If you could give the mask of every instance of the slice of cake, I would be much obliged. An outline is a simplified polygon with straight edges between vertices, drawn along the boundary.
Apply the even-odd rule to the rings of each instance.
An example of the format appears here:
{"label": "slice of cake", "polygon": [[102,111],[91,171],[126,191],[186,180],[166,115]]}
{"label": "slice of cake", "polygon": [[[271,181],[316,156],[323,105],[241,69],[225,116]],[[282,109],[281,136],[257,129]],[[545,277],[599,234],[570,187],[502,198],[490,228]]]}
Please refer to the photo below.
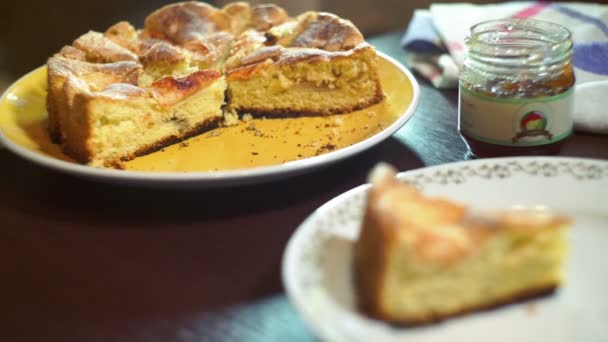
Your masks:
{"label": "slice of cake", "polygon": [[489,308],[553,291],[562,282],[562,265],[566,249],[566,234],[569,223],[566,218],[554,216],[545,212],[513,211],[481,213],[446,199],[427,197],[412,186],[397,180],[392,168],[382,164],[369,175],[372,185],[368,195],[364,219],[360,235],[355,247],[355,284],[361,309],[373,317],[395,323],[416,324],[433,322],[468,312]]}
{"label": "slice of cake", "polygon": [[[50,58],[47,64],[48,69],[47,84],[47,107],[49,132],[52,139],[57,142],[65,141],[65,134],[62,134],[62,122],[66,122],[70,108],[69,104],[72,94],[65,93],[64,86],[66,81],[69,76],[80,78],[101,89],[111,84],[118,83],[126,83],[136,85],[143,70],[141,65],[132,61],[126,61],[102,64],[91,63],[76,59],[74,58],[84,58],[84,52],[74,48],[66,47],[57,55]],[[68,56],[73,58],[63,57]]]}
{"label": "slice of cake", "polygon": [[350,112],[367,107],[379,102],[384,98],[377,71],[377,56],[374,48],[365,42],[362,35],[352,23],[329,13],[308,12],[300,16],[295,20],[274,27],[265,34],[266,41],[260,42],[259,36],[248,32],[246,38],[237,41],[237,49],[231,53],[234,58],[228,59],[226,75],[228,86],[229,107],[237,112],[268,116],[325,115]]}
{"label": "slice of cake", "polygon": [[67,117],[62,122],[61,130],[64,135],[63,146],[72,156],[80,162],[95,166],[119,166],[120,162],[157,150],[167,145],[187,138],[217,125],[222,118],[221,106],[223,105],[226,86],[223,76],[218,71],[209,70],[195,72],[189,75],[181,77],[166,76],[144,88],[125,83],[114,83],[98,91],[93,90],[94,86],[80,78],[69,76],[63,88],[66,94],[72,94]]}

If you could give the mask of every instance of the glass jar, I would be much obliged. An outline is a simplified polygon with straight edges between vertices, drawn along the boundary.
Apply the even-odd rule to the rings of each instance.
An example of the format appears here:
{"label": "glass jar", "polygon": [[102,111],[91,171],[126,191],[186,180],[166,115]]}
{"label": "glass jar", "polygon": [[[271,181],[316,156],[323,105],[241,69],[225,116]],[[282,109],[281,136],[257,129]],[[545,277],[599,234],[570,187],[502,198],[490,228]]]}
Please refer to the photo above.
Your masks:
{"label": "glass jar", "polygon": [[473,156],[482,157],[513,155],[556,154],[572,131],[572,95],[575,78],[571,62],[572,46],[571,34],[566,28],[550,22],[527,19],[506,19],[482,22],[472,27],[466,41],[467,52],[459,77],[459,120],[458,129]]}

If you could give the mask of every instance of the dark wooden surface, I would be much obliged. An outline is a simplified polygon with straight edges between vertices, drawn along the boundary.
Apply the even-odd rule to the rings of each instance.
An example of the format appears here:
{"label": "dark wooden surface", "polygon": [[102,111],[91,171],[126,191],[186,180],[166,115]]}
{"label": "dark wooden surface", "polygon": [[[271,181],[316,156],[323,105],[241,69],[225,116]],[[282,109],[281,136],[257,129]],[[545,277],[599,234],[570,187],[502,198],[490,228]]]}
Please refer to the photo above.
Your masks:
{"label": "dark wooden surface", "polygon": [[[47,170],[22,160],[5,150],[0,150],[0,323],[0,341],[314,341],[311,330],[300,320],[284,294],[280,278],[280,263],[285,244],[294,230],[314,209],[335,196],[364,182],[367,171],[377,162],[383,160],[395,164],[401,171],[464,159],[466,148],[456,132],[456,91],[436,91],[421,80],[422,95],[419,107],[411,121],[393,137],[366,152],[333,166],[290,179],[268,184],[225,190],[155,190],[103,184],[77,179]],[[608,136],[576,135],[564,149],[563,155],[608,158]],[[398,44],[400,34],[396,33],[370,39],[382,50],[402,61],[404,56]]]}

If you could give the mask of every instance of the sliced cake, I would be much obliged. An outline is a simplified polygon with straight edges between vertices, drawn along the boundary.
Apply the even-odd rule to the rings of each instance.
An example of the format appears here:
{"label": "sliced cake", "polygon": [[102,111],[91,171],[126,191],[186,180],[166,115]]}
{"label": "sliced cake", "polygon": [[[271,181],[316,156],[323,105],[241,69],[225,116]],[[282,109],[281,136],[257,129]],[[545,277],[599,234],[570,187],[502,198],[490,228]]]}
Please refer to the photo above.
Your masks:
{"label": "sliced cake", "polygon": [[132,61],[126,61],[102,64],[86,62],[75,58],[84,58],[83,51],[68,47],[63,49],[61,53],[49,59],[47,65],[48,69],[47,84],[47,107],[49,132],[52,139],[57,142],[61,142],[66,139],[65,134],[62,134],[62,123],[66,121],[71,107],[69,105],[72,95],[64,91],[64,86],[66,81],[70,76],[85,80],[99,90],[111,84],[118,83],[126,83],[136,85],[143,71],[142,65]]}
{"label": "sliced cake", "polygon": [[49,59],[47,107],[49,115],[49,130],[53,139],[62,145],[65,152],[80,162],[96,166],[117,166],[121,162],[158,149],[214,126],[224,117],[226,123],[238,112],[271,116],[298,115],[324,115],[349,112],[380,102],[383,97],[376,68],[376,53],[353,24],[332,14],[309,12],[293,19],[280,7],[273,5],[250,5],[243,2],[231,3],[220,9],[202,2],[190,1],[167,5],[151,13],[145,20],[143,29],[139,30],[127,22],[119,22],[102,33],[91,31],[83,35]]}
{"label": "sliced cake", "polygon": [[384,98],[377,71],[377,56],[374,48],[365,42],[362,35],[352,23],[329,13],[307,12],[296,19],[274,27],[265,34],[265,42],[253,32],[246,32],[247,36],[238,41],[237,47],[228,61],[226,71],[228,90],[229,107],[237,112],[268,116],[325,115],[350,112],[376,104]]}
{"label": "sliced cake", "polygon": [[92,85],[81,79],[70,76],[65,84],[64,92],[73,94],[68,117],[65,121],[61,131],[65,134],[64,148],[79,161],[95,166],[111,166],[186,138],[218,124],[222,118],[221,107],[224,101],[225,81],[219,72],[211,70],[195,72],[183,77],[166,76],[144,88],[125,83],[114,83],[99,91],[92,90]]}
{"label": "sliced cake", "polygon": [[562,281],[562,264],[565,256],[568,219],[543,212],[512,211],[481,213],[447,199],[427,197],[412,186],[397,180],[393,168],[383,165],[376,168],[369,177],[372,185],[368,195],[364,219],[359,238],[355,246],[355,282],[359,304],[363,311],[376,318],[396,323],[416,324],[433,322],[464,313],[492,307],[554,291]]}

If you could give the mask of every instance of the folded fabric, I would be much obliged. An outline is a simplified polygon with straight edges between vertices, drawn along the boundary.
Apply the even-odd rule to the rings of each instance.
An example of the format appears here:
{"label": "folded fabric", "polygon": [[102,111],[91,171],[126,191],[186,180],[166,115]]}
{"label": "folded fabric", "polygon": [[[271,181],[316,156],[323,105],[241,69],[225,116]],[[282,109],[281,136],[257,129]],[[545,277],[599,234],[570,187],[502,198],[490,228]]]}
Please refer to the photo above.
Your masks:
{"label": "folded fabric", "polygon": [[408,52],[406,59],[409,65],[420,74],[431,82],[436,88],[453,88],[457,86],[458,76],[458,66],[455,64],[448,51],[444,46],[440,36],[434,27],[430,11],[426,10],[415,10],[414,14],[407,30],[402,39],[402,45]]}
{"label": "folded fabric", "polygon": [[[608,5],[584,3],[516,2],[498,4],[476,5],[467,3],[445,4],[432,4],[429,11],[416,11],[402,42],[407,53],[409,65],[438,88],[457,88],[457,71],[463,61],[465,52],[464,41],[471,26],[482,21],[509,17],[518,18],[530,18],[556,22],[568,28],[572,33],[574,44],[573,62],[577,83],[574,97],[577,104],[584,102],[584,98],[576,99],[592,91],[599,94],[604,91],[607,95],[598,97],[582,111],[579,107],[575,112],[575,129],[608,134],[608,95],[602,81],[608,81]],[[415,40],[425,40],[437,46],[437,53],[423,52],[415,47],[423,45]],[[414,29],[434,33],[434,35],[422,35],[410,33]],[[590,90],[595,87],[602,87],[597,90]],[[578,94],[581,88],[585,93]]]}
{"label": "folded fabric", "polygon": [[608,80],[583,83],[576,86],[575,91],[573,119],[574,117],[575,130],[593,133],[601,133],[608,134]]}

